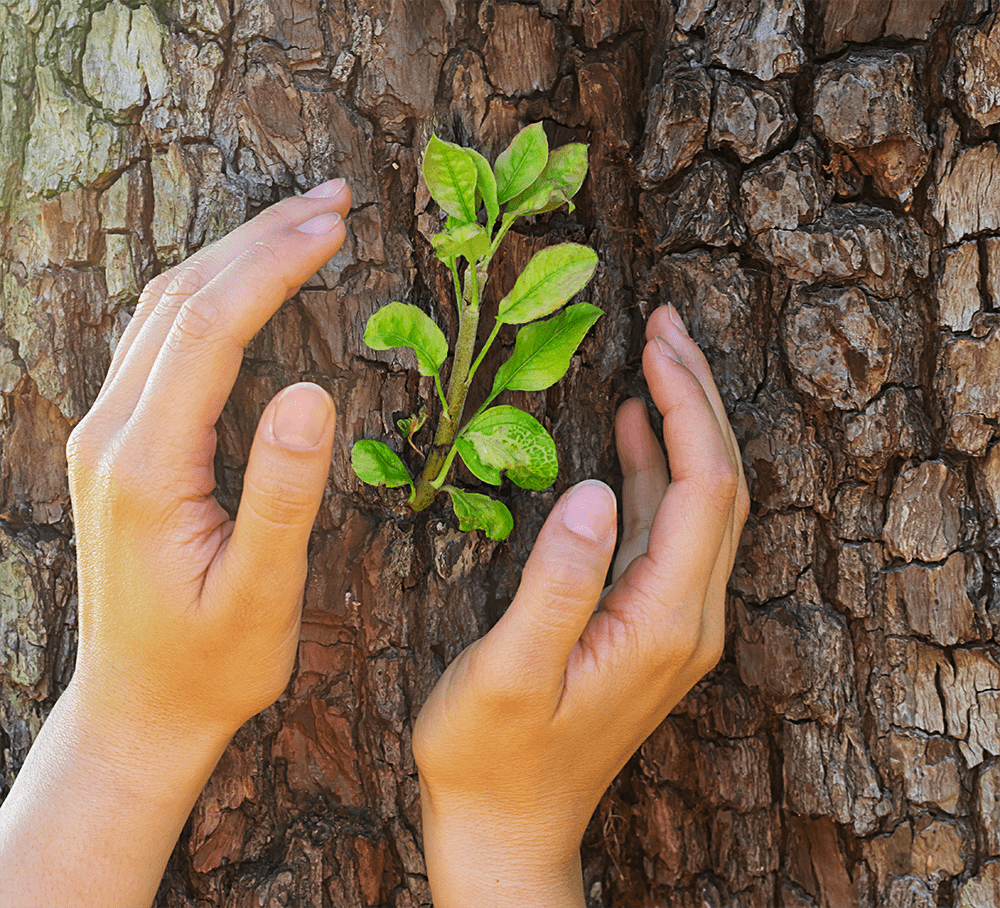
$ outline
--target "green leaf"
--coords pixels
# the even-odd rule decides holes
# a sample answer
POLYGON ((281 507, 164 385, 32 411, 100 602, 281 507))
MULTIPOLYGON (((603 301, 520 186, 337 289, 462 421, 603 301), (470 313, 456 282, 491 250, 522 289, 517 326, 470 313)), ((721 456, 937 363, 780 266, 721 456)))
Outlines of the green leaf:
POLYGON ((459 455, 471 473, 481 481, 491 485, 500 486, 502 479, 502 472, 494 467, 488 466, 480 458, 473 443, 460 435, 455 442, 459 455))
POLYGON ((498 406, 486 410, 470 421, 463 429, 459 437, 463 444, 459 451, 468 443, 472 446, 480 464, 495 471, 505 471, 509 479, 521 488, 539 490, 549 488, 557 475, 558 467, 555 443, 549 434, 536 419, 529 414, 512 406, 498 406))
POLYGON ((534 182, 544 169, 548 159, 548 143, 541 123, 536 123, 521 130, 514 138, 509 146, 498 157, 495 163, 495 169, 499 204, 503 204, 526 189, 534 182))
POLYGON ((431 241, 440 260, 446 263, 450 260, 461 256, 473 263, 489 253, 491 244, 489 235, 485 228, 476 223, 471 223, 456 227, 439 233, 432 237, 431 241))
POLYGON ((587 174, 588 164, 587 155, 588 145, 580 143, 571 143, 550 153, 545 168, 534 183, 509 202, 508 211, 519 216, 538 214, 553 210, 567 202, 571 213, 574 207, 570 200, 579 190, 587 174))
POLYGON ((477 179, 476 167, 467 150, 455 144, 444 141, 432 136, 425 150, 422 163, 422 172, 432 197, 445 212, 464 223, 474 222, 477 217, 475 198, 477 179))
POLYGON ((493 387, 488 403, 504 390, 522 390, 531 391, 544 390, 558 381, 567 371, 572 357, 589 329, 603 314, 599 307, 582 302, 570 306, 552 318, 523 326, 517 333, 513 355, 502 364, 495 377, 493 387))
POLYGON ((416 354, 420 375, 435 376, 448 354, 448 344, 442 331, 424 312, 414 305, 397 302, 392 302, 378 310, 369 318, 364 335, 365 344, 377 350, 405 347, 412 349, 416 354))
POLYGON ((482 198, 487 212, 487 231, 490 232, 499 215, 499 207, 496 178, 486 158, 478 152, 472 149, 466 149, 477 170, 477 197, 482 198))
POLYGON ((543 249, 532 258, 516 281, 511 291, 501 300, 497 320, 504 324, 520 324, 544 317, 557 310, 588 283, 596 269, 598 260, 595 252, 587 246, 571 243, 563 243, 543 249))
POLYGON ((423 427, 427 420, 427 410, 426 406, 421 406, 419 413, 410 415, 409 417, 398 419, 396 423, 399 430, 412 444, 412 439, 419 431, 423 427))
POLYGON ((351 453, 351 461, 354 471, 364 482, 376 486, 384 484, 389 487, 412 486, 412 481, 405 466, 397 454, 384 443, 376 440, 360 440, 353 445, 351 453))
POLYGON ((503 540, 508 537, 513 527, 512 515, 505 505, 485 495, 463 491, 452 486, 444 486, 451 498, 453 508, 459 519, 459 523, 461 531, 469 531, 475 529, 482 529, 490 539, 503 540))

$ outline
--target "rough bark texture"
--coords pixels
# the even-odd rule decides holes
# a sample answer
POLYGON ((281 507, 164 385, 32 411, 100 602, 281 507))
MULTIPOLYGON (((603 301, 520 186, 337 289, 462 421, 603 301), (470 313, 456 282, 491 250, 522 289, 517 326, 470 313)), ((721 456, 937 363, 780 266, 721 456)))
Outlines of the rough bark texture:
POLYGON ((73 537, 62 446, 93 399, 142 284, 281 197, 340 174, 350 179, 356 202, 349 243, 253 342, 218 435, 220 499, 234 507, 255 420, 279 387, 304 377, 324 384, 338 401, 340 431, 328 491, 314 537, 299 661, 286 696, 239 732, 193 813, 158 896, 159 905, 427 905, 410 723, 445 664, 501 614, 544 514, 565 486, 593 474, 618 481, 610 432, 616 403, 643 388, 638 371, 643 319, 657 303, 675 302, 711 361, 741 442, 754 506, 732 582, 726 657, 643 746, 604 799, 585 839, 585 884, 593 906, 785 908, 1000 906, 1000 444, 995 444, 1000 413, 1000 12, 987 0, 673 0, 543 0, 528 2, 297 0, 14 0, 0 8, 0 795, 8 787, 73 665, 76 604, 73 537), (360 340, 368 315, 391 298, 417 302, 455 331, 446 278, 427 243, 440 218, 418 176, 419 153, 432 130, 495 155, 520 126, 542 119, 553 142, 590 141, 590 173, 573 216, 558 211, 516 236, 495 286, 505 287, 545 234, 591 243, 602 263, 588 297, 606 311, 564 381, 548 392, 518 396, 556 435, 562 465, 556 489, 538 494, 505 489, 517 526, 504 546, 462 533, 442 507, 411 517, 397 494, 363 488, 348 467, 352 439, 395 436, 394 421, 434 393, 390 352, 375 354, 360 340))

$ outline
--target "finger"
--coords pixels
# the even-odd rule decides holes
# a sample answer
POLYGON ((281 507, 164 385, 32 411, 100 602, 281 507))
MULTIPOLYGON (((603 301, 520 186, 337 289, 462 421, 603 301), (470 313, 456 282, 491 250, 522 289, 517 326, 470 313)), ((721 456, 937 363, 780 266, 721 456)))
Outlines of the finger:
POLYGON ((173 277, 173 271, 168 271, 156 276, 144 287, 132 316, 114 350, 111 363, 94 404, 94 408, 107 397, 123 362, 149 315, 155 308, 165 288, 173 277))
MULTIPOLYGON (((132 411, 179 309, 189 297, 200 290, 243 253, 257 243, 271 241, 274 236, 323 213, 334 212, 345 218, 351 206, 351 192, 341 178, 318 185, 303 196, 285 199, 193 255, 179 265, 155 277, 143 291, 135 312, 117 348, 102 390, 105 398, 112 394, 118 397, 116 409, 126 418, 132 411), (115 380, 127 360, 128 388, 115 390, 115 380)), ((298 286, 288 288, 286 299, 297 292, 298 286)))
POLYGON ((657 308, 647 323, 647 337, 651 339, 660 331, 679 354, 686 367, 698 378, 712 406, 720 425, 724 431, 728 447, 739 472, 739 489, 737 497, 737 518, 734 522, 734 533, 737 540, 749 513, 749 497, 739 445, 730 423, 710 367, 703 353, 690 337, 682 319, 674 306, 669 305, 657 308))
POLYGON ((668 485, 667 465, 662 449, 650 426, 645 404, 642 400, 634 398, 622 404, 616 415, 615 434, 619 460, 623 476, 622 500, 623 512, 623 531, 613 569, 613 581, 618 579, 636 556, 646 553, 650 529, 668 485))
POLYGON ((622 576, 622 591, 616 588, 604 599, 602 610, 639 609, 639 613, 620 615, 625 622, 644 625, 651 633, 654 646, 663 633, 675 634, 679 621, 699 630, 702 623, 702 608, 719 553, 727 536, 739 481, 738 469, 731 459, 726 438, 700 382, 681 362, 676 350, 656 337, 643 353, 643 369, 653 398, 664 419, 664 438, 670 464, 671 480, 650 529, 647 555, 638 557, 622 576), (679 615, 673 613, 680 592, 686 613, 679 615))
POLYGON ((299 602, 306 575, 308 539, 325 489, 331 460, 335 422, 335 407, 327 392, 313 383, 300 383, 285 389, 271 401, 260 421, 249 457, 241 499, 232 534, 221 560, 222 584, 239 591, 252 609, 263 600, 288 610, 286 617, 291 622, 297 621, 299 602))
POLYGON ((558 696, 568 656, 585 628, 599 598, 614 549, 617 525, 615 496, 610 488, 598 480, 588 480, 573 487, 559 499, 540 531, 524 569, 517 595, 500 621, 483 640, 483 662, 492 669, 493 684, 499 687, 527 683, 544 694, 558 696))
POLYGON ((165 458, 162 468, 171 470, 174 464, 204 466, 205 458, 204 436, 217 421, 238 373, 244 348, 286 298, 289 290, 300 285, 340 248, 346 232, 339 214, 327 213, 296 228, 286 229, 245 251, 181 306, 157 355, 134 414, 137 436, 157 440, 156 451, 165 458), (309 232, 317 227, 325 232, 309 232))
MULTIPOLYGON (((728 427, 728 417, 709 365, 702 351, 691 338, 677 310, 671 305, 665 305, 655 310, 647 321, 646 332, 647 341, 652 341, 655 336, 663 337, 679 355, 682 362, 700 382, 721 426, 728 427)), ((726 441, 734 460, 738 460, 738 450, 727 435, 726 441)))

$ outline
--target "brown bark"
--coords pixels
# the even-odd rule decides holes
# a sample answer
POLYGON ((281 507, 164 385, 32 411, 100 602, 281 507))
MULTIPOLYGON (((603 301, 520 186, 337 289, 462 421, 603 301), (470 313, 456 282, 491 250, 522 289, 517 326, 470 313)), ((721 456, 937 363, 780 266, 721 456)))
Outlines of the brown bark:
POLYGON ((443 667, 502 613, 544 515, 565 486, 594 474, 620 484, 610 433, 615 405, 643 388, 638 369, 643 320, 655 304, 674 302, 709 357, 741 443, 754 506, 732 580, 726 657, 642 747, 603 800, 585 839, 585 881, 591 904, 788 908, 860 906, 1000 906, 1000 659, 994 641, 998 618, 1000 306, 1000 15, 987 1, 745 0, 541 0, 537 3, 376 0, 169 0, 149 6, 48 1, 0 7, 0 748, 3 794, 73 666, 76 601, 73 538, 62 446, 95 397, 114 346, 146 280, 280 198, 338 174, 350 179, 356 204, 349 242, 255 339, 219 428, 219 496, 232 509, 256 418, 279 387, 303 378, 324 384, 338 401, 340 437, 314 539, 298 663, 286 696, 240 731, 196 807, 159 892, 160 905, 427 905, 410 724, 443 667), (517 522, 508 544, 462 533, 442 505, 412 517, 400 492, 375 492, 353 477, 347 452, 356 437, 397 438, 394 420, 436 396, 395 352, 374 353, 361 340, 367 316, 391 298, 417 302, 456 333, 447 277, 428 246, 440 217, 419 177, 419 153, 432 130, 495 155, 520 126, 542 119, 553 142, 590 141, 590 173, 573 216, 558 211, 516 235, 490 291, 507 286, 544 234, 594 245, 602 263, 588 298, 606 311, 561 384, 517 399, 554 432, 562 469, 552 492, 503 491, 517 522))

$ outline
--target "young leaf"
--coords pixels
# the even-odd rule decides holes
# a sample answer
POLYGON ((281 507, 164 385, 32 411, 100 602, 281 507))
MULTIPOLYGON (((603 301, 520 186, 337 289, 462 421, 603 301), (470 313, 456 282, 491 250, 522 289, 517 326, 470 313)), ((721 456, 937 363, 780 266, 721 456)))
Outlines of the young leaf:
POLYGON ((542 172, 547 162, 548 152, 548 143, 541 123, 536 123, 521 130, 514 138, 509 146, 498 156, 494 167, 496 175, 498 202, 503 204, 529 187, 542 172))
POLYGON ((397 419, 397 425, 398 429, 406 438, 408 443, 412 449, 422 456, 424 456, 414 443, 414 438, 427 421, 427 407, 422 405, 418 414, 411 414, 409 417, 397 419))
POLYGON ((363 339, 367 345, 376 350, 404 347, 412 349, 416 353, 420 375, 435 376, 448 354, 448 344, 441 329, 421 310, 416 306, 399 302, 392 302, 378 310, 369 318, 363 339))
POLYGON ((477 170, 477 196, 482 198, 487 212, 487 231, 490 233, 499 215, 499 207, 496 178, 486 158, 478 152, 472 149, 466 149, 477 170))
POLYGON ((433 236, 431 240, 438 258, 445 263, 459 256, 463 256, 470 262, 476 261, 489 253, 491 243, 489 235, 483 227, 476 223, 470 223, 444 231, 433 236))
POLYGON ((463 223, 475 222, 477 215, 475 197, 477 178, 476 167, 466 149, 432 136, 425 150, 422 162, 422 173, 432 197, 445 212, 463 223))
POLYGON ((460 528, 463 532, 481 528, 490 539, 503 540, 508 537, 513 527, 512 515, 505 505, 485 495, 463 491, 447 484, 444 489, 450 494, 453 508, 459 519, 460 528))
POLYGON ((598 307, 586 302, 582 302, 570 306, 552 318, 523 326, 517 333, 513 355, 497 371, 488 404, 505 389, 534 391, 546 389, 556 382, 565 374, 574 353, 589 329, 603 313, 598 307))
POLYGON ((555 209, 564 203, 569 203, 569 211, 573 211, 572 197, 578 192, 587 174, 588 165, 586 144, 574 143, 559 148, 549 154, 547 165, 535 182, 511 201, 508 206, 508 212, 520 216, 544 213, 555 209))
POLYGON ((497 321, 504 324, 520 324, 544 317, 557 310, 588 283, 596 269, 598 260, 595 252, 588 247, 572 243, 563 243, 543 249, 534 256, 517 279, 513 288, 500 302, 497 321))
POLYGON ((472 445, 479 462, 487 468, 506 472, 509 479, 521 488, 535 490, 546 489, 552 484, 559 470, 554 440, 535 418, 525 412, 510 406, 497 406, 484 411, 469 422, 461 432, 459 438, 472 445))
POLYGON ((384 443, 374 440, 360 440, 353 445, 351 453, 351 463, 356 474, 366 483, 377 486, 383 484, 389 487, 412 486, 412 481, 405 466, 397 454, 384 443))

